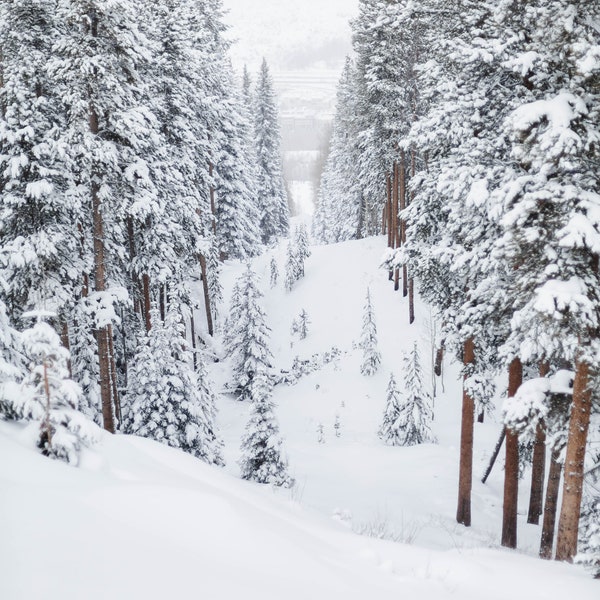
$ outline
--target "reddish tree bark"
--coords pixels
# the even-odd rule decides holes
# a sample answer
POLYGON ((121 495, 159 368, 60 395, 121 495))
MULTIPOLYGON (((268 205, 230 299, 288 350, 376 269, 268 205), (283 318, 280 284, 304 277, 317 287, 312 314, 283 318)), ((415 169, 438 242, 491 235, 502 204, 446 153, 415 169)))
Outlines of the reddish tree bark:
POLYGON ((577 360, 570 420, 565 462, 562 500, 557 537, 556 560, 571 561, 577 552, 577 539, 583 489, 585 453, 590 420, 591 406, 591 392, 589 387, 590 375, 590 367, 586 359, 581 358, 577 360))
MULTIPOLYGON (((458 505, 457 508, 457 522, 467 526, 471 526, 471 499, 473 456, 474 401, 466 391, 463 384, 463 395, 461 429, 461 439, 459 473, 458 505)), ((475 361, 474 350, 474 342, 471 337, 464 343, 463 356, 463 363, 466 365, 471 364, 475 361)), ((468 377, 465 373, 464 380, 468 377)))
POLYGON ((543 501, 543 488, 545 476, 546 438, 545 425, 542 420, 538 425, 536 431, 536 437, 533 452, 531 481, 530 496, 527 522, 533 524, 539 524, 539 519, 542 513, 543 501))
POLYGON ((212 336, 214 332, 210 298, 208 285, 207 274, 207 267, 206 258, 201 254, 200 260, 203 288, 204 299, 205 303, 207 323, 208 333, 212 336))
POLYGON ((543 515, 543 523, 541 539, 539 557, 546 559, 551 559, 552 557, 555 527, 562 466, 559 460, 560 450, 553 450, 551 456, 547 486, 546 491, 546 497, 543 515))
MULTIPOLYGON (((399 203, 399 172, 398 163, 396 160, 393 165, 393 175, 392 198, 392 223, 393 227, 392 236, 392 243, 395 248, 399 248, 399 221, 398 217, 399 203)), ((398 292, 399 286, 399 268, 394 268, 394 290, 398 292)))
POLYGON ((150 280, 150 279, 147 273, 142 276, 143 298, 143 304, 144 310, 143 309, 146 331, 149 332, 152 326, 151 319, 150 280))
MULTIPOLYGON (((504 486, 503 519, 501 544, 506 547, 517 548, 517 524, 518 490, 519 456, 518 435, 514 430, 506 427, 506 454, 505 463, 504 486)), ((508 397, 514 397, 522 382, 522 365, 520 359, 516 358, 510 363, 509 372, 508 397)))

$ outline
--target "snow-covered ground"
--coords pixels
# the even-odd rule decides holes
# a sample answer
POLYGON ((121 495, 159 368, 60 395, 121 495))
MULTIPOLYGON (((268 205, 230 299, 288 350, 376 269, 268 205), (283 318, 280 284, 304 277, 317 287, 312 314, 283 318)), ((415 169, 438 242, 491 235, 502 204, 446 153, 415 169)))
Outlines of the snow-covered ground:
MULTIPOLYGON (((403 379, 401 354, 417 340, 427 381, 431 387, 431 340, 434 328, 428 309, 419 304, 416 323, 409 327, 406 302, 377 267, 385 245, 383 237, 313 249, 306 263, 306 275, 290 293, 283 289, 285 243, 254 261, 262 276, 275 368, 288 370, 295 356, 303 358, 338 347, 340 358, 299 381, 295 386, 277 385, 274 397, 291 469, 298 484, 291 490, 274 490, 238 479, 239 443, 249 407, 224 394, 219 401, 219 419, 228 464, 224 469, 212 468, 187 455, 141 438, 104 434, 100 445, 84 453, 81 467, 75 468, 44 458, 31 448, 32 432, 19 425, 0 423, 0 566, 0 599, 176 599, 195 595, 209 600, 258 599, 380 599, 395 598, 491 600, 598 599, 598 583, 578 567, 535 559, 540 529, 525 523, 527 480, 521 486, 518 551, 499 550, 502 486, 501 460, 486 485, 478 482, 501 426, 492 419, 476 426, 473 527, 467 530, 455 523, 460 406, 458 367, 446 363, 443 383, 437 380, 434 432, 439 443, 409 448, 385 447, 377 437, 389 374, 393 371, 401 388, 403 379), (373 378, 360 375, 360 350, 356 349, 367 285, 370 289, 377 318, 382 366, 373 378), (308 337, 301 341, 290 334, 291 322, 304 307, 311 321, 308 337), (279 262, 280 284, 269 289, 269 264, 273 255, 279 262), (325 443, 318 443, 318 425, 323 424, 325 443), (340 423, 340 438, 334 435, 336 414, 340 423)), ((225 298, 243 266, 228 262, 224 270, 225 298)), ((210 367, 219 387, 228 379, 226 360, 210 367)))

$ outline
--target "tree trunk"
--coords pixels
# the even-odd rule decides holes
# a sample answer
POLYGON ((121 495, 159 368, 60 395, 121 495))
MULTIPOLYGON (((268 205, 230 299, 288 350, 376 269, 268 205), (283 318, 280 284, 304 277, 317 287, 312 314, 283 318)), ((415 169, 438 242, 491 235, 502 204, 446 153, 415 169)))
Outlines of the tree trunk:
POLYGON ((415 314, 414 291, 414 281, 411 277, 408 281, 409 308, 409 324, 413 324, 415 320, 415 314))
POLYGON ((166 297, 165 286, 161 285, 159 288, 159 307, 161 319, 164 322, 166 318, 166 297))
POLYGON ((545 474, 546 436, 545 425, 542 420, 537 427, 533 453, 530 495, 527 523, 539 525, 539 519, 542 513, 543 501, 543 489, 545 474))
MULTIPOLYGON (((61 335, 61 344, 66 350, 70 352, 69 327, 67 321, 62 322, 61 335)), ((72 377, 72 373, 71 358, 69 354, 69 358, 67 362, 67 366, 69 375, 69 377, 72 377)))
MULTIPOLYGON (((114 415, 115 398, 113 398, 113 393, 111 377, 111 370, 115 368, 110 363, 110 354, 108 336, 108 326, 103 326, 95 331, 98 344, 98 353, 103 424, 104 428, 111 433, 115 432, 114 415)), ((106 290, 104 231, 103 216, 101 210, 101 202, 99 196, 99 184, 93 177, 91 187, 93 231, 94 271, 95 290, 99 292, 106 290)), ((94 108, 90 106, 89 120, 91 132, 97 136, 99 129, 97 115, 94 108)))
POLYGON ((194 307, 192 305, 190 312, 190 321, 191 337, 191 341, 193 353, 193 359, 194 371, 197 371, 198 367, 197 347, 195 327, 194 311, 194 307))
MULTIPOLYGON (((401 151, 401 156, 399 168, 399 212, 403 211, 406 207, 406 182, 405 159, 404 151, 401 151)), ((397 247, 406 244, 405 222, 402 217, 399 221, 399 228, 398 232, 397 247)), ((405 263, 402 270, 403 274, 403 297, 408 296, 408 275, 407 266, 405 263)))
POLYGON ((147 333, 151 330, 152 325, 151 320, 151 310, 150 287, 150 279, 148 274, 143 274, 142 279, 143 293, 144 319, 147 333))
POLYGON ((207 322, 207 326, 209 335, 213 336, 214 332, 210 297, 209 293, 207 273, 207 267, 206 258, 201 254, 200 260, 203 288, 204 297, 206 312, 207 322))
MULTIPOLYGON (((463 386, 463 395, 461 429, 460 463, 459 468, 459 480, 457 517, 457 522, 467 526, 471 526, 471 493, 472 483, 474 416, 474 402, 463 386)), ((464 350, 463 363, 466 365, 471 364, 475 361, 474 352, 474 342, 471 337, 464 343, 464 350)), ((468 378, 466 373, 464 379, 468 378)))
MULTIPOLYGON (((392 222, 393 226, 392 237, 392 243, 395 248, 399 248, 399 232, 398 217, 399 203, 399 175, 398 162, 394 160, 393 169, 392 205, 392 222)), ((399 286, 399 268, 394 268, 394 290, 398 292, 399 286)))
POLYGON ((119 422, 122 422, 121 406, 118 391, 118 385, 114 344, 112 325, 107 325, 107 332, 109 347, 109 352, 110 358, 109 363, 111 370, 111 380, 114 402, 115 414, 119 422))
POLYGON ((577 362, 566 452, 562 501, 557 538, 556 559, 561 560, 571 561, 577 552, 577 539, 583 489, 585 451, 590 420, 591 404, 591 390, 589 389, 590 367, 585 359, 579 358, 577 362))
MULTIPOLYGON (((393 248, 394 247, 393 238, 393 219, 392 196, 392 181, 390 173, 386 173, 386 178, 387 204, 387 225, 388 247, 393 248)), ((389 276, 389 280, 392 281, 393 279, 393 270, 390 269, 388 274, 389 276)))
POLYGON ((501 432, 500 436, 496 444, 485 472, 482 478, 482 483, 485 484, 491 472, 499 454, 506 435, 506 428, 503 428, 501 432))
POLYGON ((436 376, 441 377, 442 371, 444 352, 445 340, 442 340, 436 352, 434 371, 436 376))
MULTIPOLYGON (((519 456, 518 434, 507 426, 506 431, 506 451, 504 481, 504 493, 502 535, 501 544, 506 547, 517 548, 517 525, 519 456)), ((509 373, 508 396, 513 398, 522 382, 522 362, 516 357, 510 364, 509 373)))
MULTIPOLYGON (((411 274, 409 273, 410 276, 408 288, 409 300, 409 321, 411 325, 415 319, 414 312, 414 280, 411 274)), ((411 149, 411 171, 410 173, 411 179, 415 177, 416 171, 416 154, 413 147, 411 149)), ((403 221, 403 244, 406 244, 406 232, 407 226, 405 218, 403 221)), ((410 203, 414 202, 414 191, 411 190, 410 195, 410 203)), ((407 207, 409 204, 407 201, 407 207)))
POLYGON ((551 455, 548 479, 546 491, 546 498, 543 515, 543 523, 541 539, 539 557, 546 559, 551 559, 553 547, 555 526, 558 502, 558 497, 560 486, 560 482, 562 467, 561 463, 559 462, 560 450, 556 449, 552 451, 551 455))

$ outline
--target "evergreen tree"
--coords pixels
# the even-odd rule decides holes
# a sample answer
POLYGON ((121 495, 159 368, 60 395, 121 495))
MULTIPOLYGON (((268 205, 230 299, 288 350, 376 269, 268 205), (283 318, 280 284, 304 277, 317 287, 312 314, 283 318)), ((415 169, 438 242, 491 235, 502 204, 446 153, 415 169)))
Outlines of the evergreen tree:
POLYGON ((215 418, 215 396, 207 376, 206 370, 201 360, 197 372, 193 371, 191 354, 184 338, 184 328, 179 313, 174 306, 170 306, 163 324, 157 310, 152 311, 152 328, 146 335, 129 368, 129 377, 126 397, 129 407, 126 430, 130 433, 150 438, 167 445, 187 452, 211 464, 222 465, 221 443, 216 429, 215 418))
POLYGON ((268 373, 271 367, 270 361, 272 356, 268 346, 270 330, 266 323, 266 316, 260 303, 263 294, 259 290, 257 277, 249 264, 240 281, 240 297, 238 319, 233 325, 230 348, 230 352, 232 356, 234 386, 240 400, 249 400, 251 390, 250 385, 256 373, 262 372, 268 373))
POLYGON ((276 259, 274 257, 271 259, 270 266, 270 282, 271 288, 274 288, 277 284, 279 273, 276 259))
POLYGON ((374 375, 378 370, 381 360, 381 356, 377 348, 377 332, 373 307, 371 301, 370 291, 368 288, 363 314, 363 323, 361 337, 359 345, 363 352, 363 359, 361 365, 361 374, 369 376, 374 375))
POLYGON ((55 1, 36 0, 32 2, 4 2, 0 7, 0 44, 2 48, 2 84, 0 88, 0 208, 0 252, 6 284, 1 292, 12 321, 18 326, 22 312, 45 309, 60 313, 61 320, 65 320, 74 289, 83 267, 73 226, 80 217, 81 205, 77 197, 67 192, 69 164, 64 145, 58 139, 66 123, 55 82, 49 72, 53 44, 58 36, 60 19, 55 16, 55 1))
POLYGON ((8 317, 6 307, 0 298, 0 419, 19 419, 19 409, 14 404, 14 399, 21 395, 18 387, 25 374, 25 365, 20 350, 20 341, 18 332, 13 328, 8 317))
POLYGON ((282 442, 279 431, 279 427, 274 412, 274 405, 271 399, 272 391, 272 384, 266 370, 258 368, 248 386, 248 395, 251 402, 250 417, 242 441, 242 454, 240 460, 241 475, 243 479, 284 487, 291 487, 295 481, 289 476, 287 463, 282 455, 282 442))
POLYGON ((263 60, 258 80, 256 85, 255 102, 255 137, 258 166, 258 187, 257 191, 258 203, 262 211, 261 220, 261 231, 263 243, 270 244, 278 238, 287 236, 289 229, 289 212, 287 196, 284 184, 281 163, 281 155, 279 125, 272 80, 267 63, 263 60))
POLYGON ((287 247, 285 273, 285 284, 286 290, 291 291, 295 283, 301 278, 303 271, 303 257, 298 255, 297 249, 293 241, 289 240, 287 247))
POLYGON ((402 422, 400 418, 402 413, 404 403, 401 399, 393 373, 391 373, 387 389, 387 393, 386 406, 382 424, 379 431, 379 437, 387 444, 394 446, 404 445, 404 433, 401 426, 402 422))
POLYGON ((581 516, 581 522, 579 532, 579 545, 577 558, 577 562, 586 565, 591 571, 595 578, 600 578, 600 496, 594 496, 590 495, 583 504, 581 516))
POLYGON ((404 357, 404 362, 406 397, 394 426, 398 433, 397 437, 398 445, 408 446, 435 441, 431 432, 431 424, 433 420, 433 413, 430 396, 424 389, 416 342, 411 352, 404 357))
POLYGON ((28 374, 23 380, 21 392, 12 403, 20 419, 39 421, 40 430, 37 444, 44 455, 77 465, 81 448, 92 444, 97 439, 97 428, 77 410, 82 391, 77 384, 69 378, 68 367, 69 352, 61 345, 60 338, 49 324, 43 321, 41 313, 27 313, 37 318, 37 322, 21 334, 21 340, 28 363, 28 374))
POLYGON ((313 221, 313 234, 316 239, 325 243, 333 243, 358 238, 360 230, 360 215, 362 199, 360 182, 355 166, 358 159, 358 125, 355 118, 356 110, 355 67, 348 57, 337 90, 337 102, 332 134, 327 161, 320 182, 317 205, 313 221))

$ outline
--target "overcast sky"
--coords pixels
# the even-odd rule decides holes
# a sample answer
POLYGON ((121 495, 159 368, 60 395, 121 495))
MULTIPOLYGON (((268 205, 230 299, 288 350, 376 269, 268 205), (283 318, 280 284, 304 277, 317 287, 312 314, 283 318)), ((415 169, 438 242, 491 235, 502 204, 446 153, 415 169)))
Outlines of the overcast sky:
POLYGON ((230 11, 226 21, 232 26, 230 35, 238 40, 232 49, 232 58, 237 69, 246 62, 254 72, 264 55, 274 71, 329 69, 339 70, 350 47, 350 29, 347 22, 357 14, 358 0, 224 0, 224 7, 230 11))

